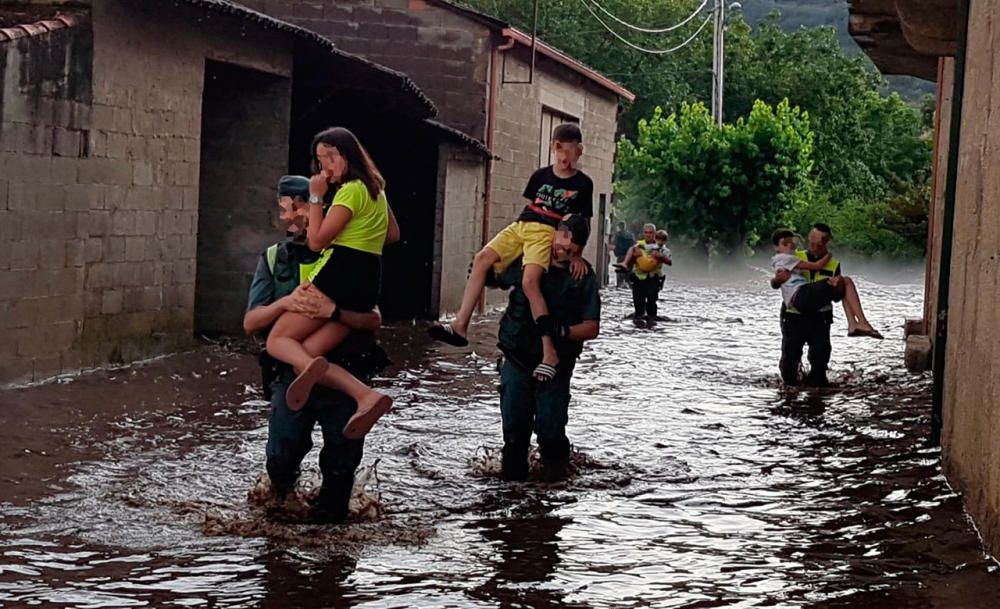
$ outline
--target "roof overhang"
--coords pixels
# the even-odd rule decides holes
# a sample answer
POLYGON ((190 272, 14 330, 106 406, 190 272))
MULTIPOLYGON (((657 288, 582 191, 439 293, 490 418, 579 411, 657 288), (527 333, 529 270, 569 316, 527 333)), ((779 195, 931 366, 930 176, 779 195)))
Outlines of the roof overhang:
POLYGON ((82 10, 59 10, 53 11, 53 7, 35 7, 27 6, 20 9, 16 7, 6 7, 0 8, 0 43, 16 40, 22 38, 39 36, 65 29, 86 25, 89 21, 89 12, 82 10))
MULTIPOLYGON (((545 43, 536 37, 534 41, 534 47, 536 52, 574 71, 603 88, 613 93, 617 96, 629 102, 633 102, 636 97, 634 93, 617 83, 559 50, 545 43)), ((532 36, 515 28, 507 27, 501 31, 502 36, 512 40, 517 44, 530 48, 533 44, 532 36)))
POLYGON ((898 74, 914 76, 932 81, 936 79, 938 58, 948 56, 954 56, 958 30, 958 0, 848 0, 850 5, 849 32, 883 74, 898 74))
POLYGON ((278 19, 227 0, 178 0, 186 4, 240 19, 266 29, 281 31, 293 36, 300 50, 318 55, 336 64, 338 77, 356 83, 362 78, 370 83, 370 87, 376 88, 389 96, 410 115, 423 119, 435 116, 437 112, 433 103, 407 75, 338 49, 332 41, 312 31, 278 19))
MULTIPOLYGON (((535 42, 535 50, 542 55, 574 71, 626 101, 631 102, 635 101, 635 94, 603 75, 536 37, 535 42)), ((513 27, 508 23, 467 7, 460 6, 449 0, 411 0, 411 3, 427 3, 463 16, 490 29, 508 39, 513 39, 516 44, 529 47, 532 45, 532 36, 513 27)))

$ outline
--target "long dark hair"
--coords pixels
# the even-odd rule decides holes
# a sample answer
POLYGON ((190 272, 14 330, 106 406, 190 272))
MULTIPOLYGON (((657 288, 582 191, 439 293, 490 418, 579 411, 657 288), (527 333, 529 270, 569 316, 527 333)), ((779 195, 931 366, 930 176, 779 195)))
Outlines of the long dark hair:
POLYGON ((321 166, 316 154, 317 145, 322 144, 336 148, 339 154, 344 157, 347 163, 346 173, 340 178, 340 182, 344 183, 354 180, 361 180, 365 185, 372 199, 377 199, 385 187, 385 180, 374 163, 370 155, 351 131, 341 127, 333 127, 320 132, 313 139, 311 151, 313 173, 319 173, 321 166))

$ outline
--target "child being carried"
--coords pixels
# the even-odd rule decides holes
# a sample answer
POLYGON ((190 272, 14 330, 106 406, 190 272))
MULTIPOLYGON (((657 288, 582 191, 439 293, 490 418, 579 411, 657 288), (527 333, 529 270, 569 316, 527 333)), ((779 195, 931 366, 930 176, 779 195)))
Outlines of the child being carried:
MULTIPOLYGON (((523 195, 529 201, 516 222, 506 227, 476 254, 460 307, 455 320, 449 324, 435 324, 427 330, 431 337, 454 346, 468 346, 468 329, 475 306, 483 290, 491 267, 499 274, 518 258, 523 258, 523 290, 530 304, 532 315, 542 334, 543 360, 532 373, 538 381, 548 381, 555 377, 559 361, 552 338, 554 327, 541 291, 540 282, 550 263, 553 236, 560 221, 570 214, 578 214, 589 220, 593 214, 593 181, 576 166, 583 151, 582 134, 577 124, 563 124, 554 129, 551 148, 556 160, 554 164, 537 170, 530 178, 523 195)), ((578 279, 590 270, 581 257, 571 262, 571 273, 578 279)))
POLYGON ((813 263, 796 255, 796 240, 794 232, 787 229, 779 229, 772 234, 772 242, 776 252, 770 261, 777 281, 780 272, 787 271, 790 275, 781 285, 781 292, 785 305, 803 314, 815 313, 834 302, 843 301, 848 323, 848 336, 854 337, 863 336, 882 339, 882 335, 872 327, 864 315, 856 285, 849 276, 835 276, 828 279, 810 282, 807 273, 824 269, 832 256, 828 253, 813 263))

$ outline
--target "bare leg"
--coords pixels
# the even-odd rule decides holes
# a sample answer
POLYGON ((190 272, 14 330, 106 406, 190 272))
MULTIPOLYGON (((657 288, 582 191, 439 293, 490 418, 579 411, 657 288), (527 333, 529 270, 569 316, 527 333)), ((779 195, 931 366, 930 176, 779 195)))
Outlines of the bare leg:
MULTIPOLYGON (((529 302, 533 318, 537 319, 548 314, 547 305, 542 294, 540 284, 545 271, 544 267, 534 264, 527 264, 523 270, 522 287, 529 302)), ((542 338, 543 352, 543 363, 555 367, 560 362, 551 337, 544 334, 542 338)))
POLYGON ((292 366, 299 376, 289 385, 286 394, 288 407, 293 411, 301 409, 305 404, 314 384, 322 378, 327 371, 328 366, 325 358, 311 356, 303 346, 302 341, 323 324, 324 320, 315 320, 299 314, 286 312, 279 317, 268 338, 267 351, 273 357, 292 366))
MULTIPOLYGON (((357 410, 344 428, 345 437, 356 438, 364 436, 379 419, 391 409, 392 399, 384 394, 369 387, 339 365, 331 363, 326 366, 325 372, 318 382, 349 395, 357 404, 357 410)), ((351 329, 341 323, 328 322, 308 337, 302 345, 313 356, 323 356, 340 344, 350 334, 351 329)))
POLYGON ((286 312, 280 316, 269 334, 266 347, 269 354, 276 359, 290 365, 298 371, 305 369, 316 356, 309 353, 303 346, 303 341, 324 324, 324 320, 317 320, 295 313, 286 312))
POLYGON ((873 329, 871 325, 865 316, 857 289, 855 284, 851 278, 845 276, 840 279, 844 283, 845 289, 845 293, 843 301, 843 305, 848 324, 848 332, 859 330, 867 331, 873 329))
POLYGON ((451 325, 457 334, 467 338, 469 325, 476 305, 482 294, 489 271, 492 266, 500 261, 500 256, 489 247, 485 247, 475 255, 469 278, 466 285, 461 305, 456 317, 451 325))

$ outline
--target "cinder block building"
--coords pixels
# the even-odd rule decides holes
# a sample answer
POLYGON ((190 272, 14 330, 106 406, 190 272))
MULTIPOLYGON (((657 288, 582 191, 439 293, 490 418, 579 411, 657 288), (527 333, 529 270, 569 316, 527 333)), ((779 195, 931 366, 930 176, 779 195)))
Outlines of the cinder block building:
POLYGON ((556 49, 496 19, 441 0, 243 0, 246 5, 329 37, 342 49, 408 74, 434 102, 439 112, 437 120, 485 144, 494 157, 485 160, 452 153, 440 163, 443 205, 436 237, 431 313, 457 310, 461 298, 469 259, 494 233, 515 219, 523 206, 522 191, 532 171, 549 163, 548 145, 553 127, 562 122, 578 122, 584 130, 586 151, 581 166, 595 182, 595 234, 585 254, 605 277, 607 269, 607 239, 619 103, 635 99, 626 89, 556 49))
POLYGON ((407 76, 340 50, 314 33, 223 0, 93 0, 88 2, 0 3, 0 243, 6 253, 0 259, 0 383, 37 380, 91 366, 135 360, 184 347, 198 334, 238 332, 250 278, 260 251, 275 240, 275 189, 280 174, 307 171, 310 138, 319 130, 336 123, 354 129, 376 157, 391 184, 390 201, 410 237, 388 252, 384 310, 393 315, 428 314, 440 190, 460 185, 438 183, 438 156, 468 157, 481 164, 485 148, 467 136, 432 121, 435 106, 407 76))
POLYGON ((997 88, 1000 78, 996 59, 1000 50, 1000 4, 990 0, 896 0, 893 4, 871 0, 851 0, 851 33, 884 74, 909 74, 938 82, 933 195, 929 224, 924 329, 933 346, 934 397, 932 418, 933 440, 942 444, 942 470, 962 497, 986 544, 995 554, 1000 552, 1000 308, 1000 172, 1000 99, 997 88))

